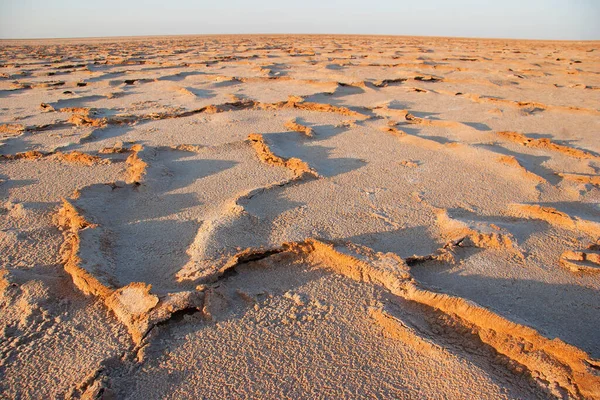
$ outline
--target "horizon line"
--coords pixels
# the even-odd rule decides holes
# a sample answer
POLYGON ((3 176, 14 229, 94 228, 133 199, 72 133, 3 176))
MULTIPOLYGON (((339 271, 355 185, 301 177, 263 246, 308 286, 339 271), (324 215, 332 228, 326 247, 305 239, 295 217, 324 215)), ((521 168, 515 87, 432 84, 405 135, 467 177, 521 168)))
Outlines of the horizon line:
POLYGON ((489 40, 539 41, 540 42, 600 42, 600 38, 596 39, 549 39, 527 38, 494 37, 460 36, 419 35, 401 34, 391 34, 337 33, 191 33, 189 34, 158 34, 136 35, 119 35, 97 36, 48 37, 14 38, 6 38, 0 37, 0 41, 26 41, 49 40, 74 40, 81 39, 85 40, 104 39, 129 39, 169 37, 192 37, 225 36, 351 36, 374 37, 390 37, 423 38, 454 39, 489 40))

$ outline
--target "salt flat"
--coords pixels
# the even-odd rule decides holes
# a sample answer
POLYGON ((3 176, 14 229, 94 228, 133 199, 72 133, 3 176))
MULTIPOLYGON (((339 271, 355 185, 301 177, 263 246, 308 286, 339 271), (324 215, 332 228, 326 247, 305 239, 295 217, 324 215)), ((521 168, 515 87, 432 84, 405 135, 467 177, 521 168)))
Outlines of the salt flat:
POLYGON ((0 397, 13 398, 549 398, 600 398, 600 43, 368 36, 265 36, 251 35, 0 41, 0 397))

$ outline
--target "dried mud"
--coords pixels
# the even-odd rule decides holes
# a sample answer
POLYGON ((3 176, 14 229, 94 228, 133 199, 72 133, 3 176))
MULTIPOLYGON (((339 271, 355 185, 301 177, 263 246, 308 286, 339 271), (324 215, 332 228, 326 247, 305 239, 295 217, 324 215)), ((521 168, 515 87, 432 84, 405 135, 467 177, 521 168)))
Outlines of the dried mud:
POLYGON ((317 36, 209 36, 73 40, 5 41, 0 51, 0 309, 0 398, 317 398, 551 398, 600 399, 599 272, 600 258, 600 151, 595 133, 600 113, 597 42, 578 43, 426 38, 317 36))

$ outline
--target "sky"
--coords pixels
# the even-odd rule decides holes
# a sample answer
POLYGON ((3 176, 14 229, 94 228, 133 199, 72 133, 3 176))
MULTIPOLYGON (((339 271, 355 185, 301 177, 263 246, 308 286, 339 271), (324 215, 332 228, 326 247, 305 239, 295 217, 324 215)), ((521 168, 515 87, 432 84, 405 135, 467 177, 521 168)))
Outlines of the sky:
POLYGON ((580 40, 600 40, 600 0, 345 0, 180 0, 0 0, 0 38, 38 38, 201 34, 280 33, 357 34, 475 37, 580 40))

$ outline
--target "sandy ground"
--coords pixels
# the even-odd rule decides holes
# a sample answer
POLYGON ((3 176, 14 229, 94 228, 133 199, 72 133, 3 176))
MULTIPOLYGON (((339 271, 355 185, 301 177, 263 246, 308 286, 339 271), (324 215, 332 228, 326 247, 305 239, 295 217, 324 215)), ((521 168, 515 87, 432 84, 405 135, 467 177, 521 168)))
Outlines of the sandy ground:
POLYGON ((0 398, 449 398, 453 399, 600 398, 600 42, 541 42, 395 37, 289 36, 209 36, 0 42, 0 398))

